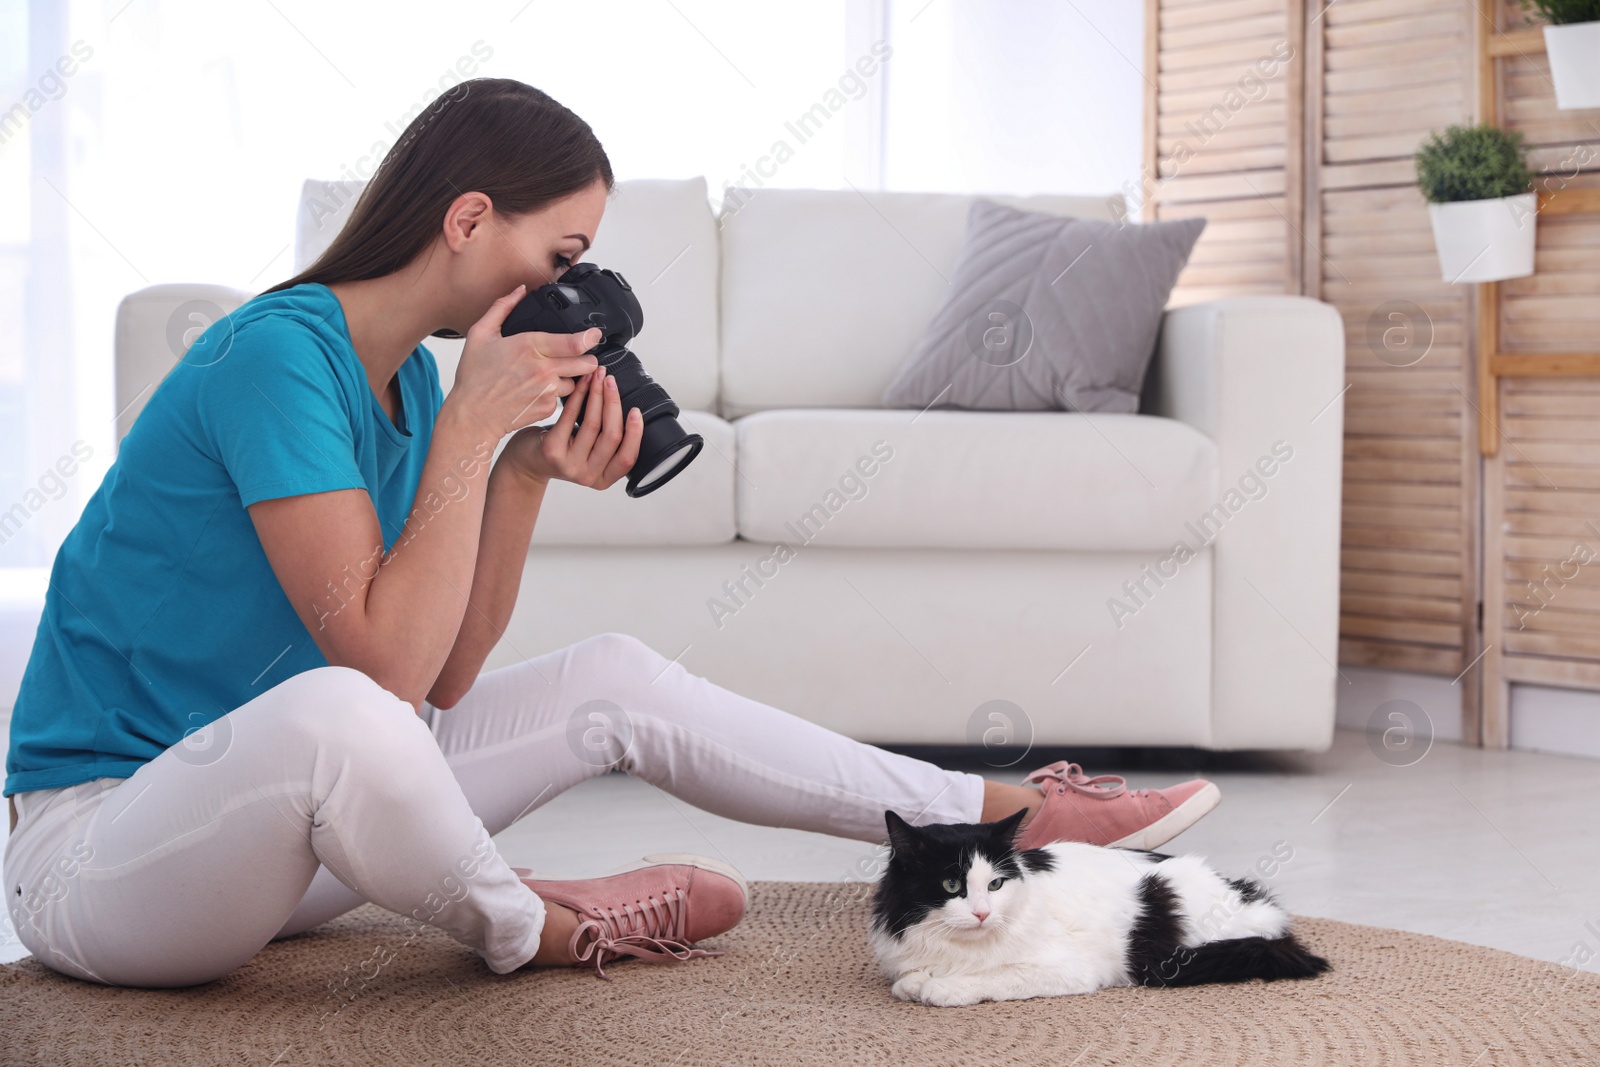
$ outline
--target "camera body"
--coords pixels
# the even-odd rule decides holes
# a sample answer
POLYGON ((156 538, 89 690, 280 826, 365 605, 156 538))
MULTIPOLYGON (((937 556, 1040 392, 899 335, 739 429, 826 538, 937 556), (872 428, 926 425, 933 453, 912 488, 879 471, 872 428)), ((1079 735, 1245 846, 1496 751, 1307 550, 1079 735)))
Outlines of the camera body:
MULTIPOLYGON (((686 467, 703 448, 703 437, 685 432, 678 420, 680 410, 665 389, 645 371, 637 356, 626 345, 643 329, 642 309, 630 285, 620 273, 584 261, 573 265, 557 281, 528 292, 509 314, 500 329, 503 337, 523 332, 580 333, 598 327, 604 335, 599 343, 588 351, 615 378, 623 411, 637 406, 641 413, 644 425, 639 454, 627 477, 626 492, 636 498, 654 491, 686 467)), ((584 413, 579 409, 573 426, 580 425, 584 413)))
POLYGON ((642 309, 630 286, 620 273, 584 261, 571 266, 556 282, 542 286, 525 295, 502 324, 502 335, 533 331, 551 333, 575 333, 598 327, 606 334, 597 348, 624 348, 642 330, 643 322, 642 309))

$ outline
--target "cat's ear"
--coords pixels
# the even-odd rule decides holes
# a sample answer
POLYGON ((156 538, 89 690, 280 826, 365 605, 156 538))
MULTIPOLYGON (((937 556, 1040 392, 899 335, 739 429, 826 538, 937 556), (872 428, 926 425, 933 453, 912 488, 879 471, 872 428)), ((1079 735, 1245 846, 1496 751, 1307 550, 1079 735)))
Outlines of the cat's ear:
POLYGON ((916 829, 892 810, 886 810, 885 817, 890 843, 894 851, 901 854, 915 851, 920 848, 922 841, 916 829))
POLYGON ((1028 807, 1023 807, 1011 815, 1004 818, 993 824, 995 836, 1009 845, 1012 843, 1021 822, 1028 811, 1028 807))

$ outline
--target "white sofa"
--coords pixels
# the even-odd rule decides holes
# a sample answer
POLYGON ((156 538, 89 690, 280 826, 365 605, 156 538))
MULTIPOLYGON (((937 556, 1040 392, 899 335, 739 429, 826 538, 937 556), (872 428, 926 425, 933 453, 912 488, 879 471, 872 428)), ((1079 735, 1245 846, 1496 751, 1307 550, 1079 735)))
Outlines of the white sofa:
MULTIPOLYGON (((968 195, 764 189, 718 218, 700 180, 621 182, 587 259, 623 271, 640 295, 646 323, 633 349, 684 409, 684 424, 707 439, 699 459, 664 489, 643 498, 553 484, 538 522, 513 620, 486 665, 491 668, 608 630, 630 633, 712 681, 866 741, 897 743, 1092 744, 1321 749, 1331 741, 1335 702, 1343 372, 1342 320, 1326 304, 1280 295, 1225 300, 1167 311, 1142 415, 885 410, 878 397, 938 308, 963 237, 968 195), (1179 540, 1199 551, 1173 555, 1179 540)), ((154 286, 129 295, 118 312, 116 348, 119 437, 181 351, 184 326, 233 309, 253 293, 199 284, 154 286)), ((358 185, 306 182, 298 222, 296 268, 314 258, 341 225, 358 185)), ((1115 218, 1121 198, 996 198, 1031 210, 1115 218)), ((461 342, 430 340, 448 393, 461 342)))

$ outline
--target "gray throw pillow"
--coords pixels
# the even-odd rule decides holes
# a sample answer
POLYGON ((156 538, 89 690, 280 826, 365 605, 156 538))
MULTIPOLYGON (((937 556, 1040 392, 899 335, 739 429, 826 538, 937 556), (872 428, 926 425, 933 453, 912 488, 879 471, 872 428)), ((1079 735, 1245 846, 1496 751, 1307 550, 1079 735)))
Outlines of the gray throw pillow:
POLYGON ((1134 413, 1169 294, 1205 225, 1204 218, 1145 223, 1120 223, 1026 212, 979 198, 970 208, 965 241, 951 279, 947 300, 882 396, 885 407, 950 407, 987 410, 1057 410, 1134 413))

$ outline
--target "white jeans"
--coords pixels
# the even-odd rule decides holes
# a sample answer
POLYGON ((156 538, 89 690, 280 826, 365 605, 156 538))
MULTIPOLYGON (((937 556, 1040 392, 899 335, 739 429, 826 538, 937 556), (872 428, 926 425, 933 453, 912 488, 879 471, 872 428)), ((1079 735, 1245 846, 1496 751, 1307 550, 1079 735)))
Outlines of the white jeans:
POLYGON ((517 879, 488 838, 579 781, 619 767, 704 810, 751 823, 806 829, 875 843, 884 839, 883 812, 891 808, 920 824, 979 819, 983 779, 875 748, 719 687, 625 634, 609 633, 483 675, 452 709, 423 708, 424 716, 357 670, 329 666, 293 676, 172 746, 130 776, 17 794, 18 824, 5 845, 7 907, 19 939, 41 962, 62 973, 108 984, 155 987, 191 985, 215 979, 244 963, 272 939, 301 932, 367 901, 443 929, 504 974, 528 962, 537 949, 545 915, 543 902, 517 879))

